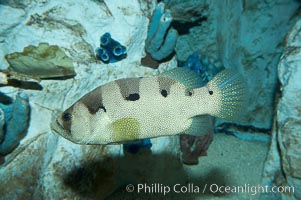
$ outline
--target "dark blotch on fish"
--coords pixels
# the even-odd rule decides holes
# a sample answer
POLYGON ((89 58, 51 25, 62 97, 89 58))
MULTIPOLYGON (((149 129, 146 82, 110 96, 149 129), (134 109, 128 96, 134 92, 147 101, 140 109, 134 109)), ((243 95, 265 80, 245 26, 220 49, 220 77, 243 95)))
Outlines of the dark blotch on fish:
POLYGON ((126 100, 130 101, 134 101, 139 100, 140 96, 138 93, 133 93, 135 94, 130 94, 127 98, 126 96, 126 100))
POLYGON ((167 94, 167 90, 161 90, 161 94, 163 97, 167 97, 168 93, 167 94))

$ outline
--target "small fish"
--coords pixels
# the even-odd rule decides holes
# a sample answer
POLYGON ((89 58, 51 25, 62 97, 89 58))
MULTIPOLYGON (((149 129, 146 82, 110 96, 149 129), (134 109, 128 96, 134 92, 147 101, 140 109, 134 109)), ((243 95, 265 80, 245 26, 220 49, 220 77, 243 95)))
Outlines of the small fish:
POLYGON ((209 82, 204 87, 200 87, 200 77, 194 72, 185 68, 177 68, 163 73, 157 76, 142 78, 129 78, 117 80, 96 88, 81 98, 69 108, 63 112, 58 113, 52 122, 51 127, 54 132, 75 143, 82 144, 104 144, 121 143, 140 139, 174 135, 183 133, 193 135, 199 135, 202 131, 199 130, 208 126, 210 118, 205 116, 210 115, 230 120, 238 118, 244 107, 244 101, 246 94, 245 90, 246 88, 242 78, 239 74, 229 70, 224 70, 219 73, 209 82))

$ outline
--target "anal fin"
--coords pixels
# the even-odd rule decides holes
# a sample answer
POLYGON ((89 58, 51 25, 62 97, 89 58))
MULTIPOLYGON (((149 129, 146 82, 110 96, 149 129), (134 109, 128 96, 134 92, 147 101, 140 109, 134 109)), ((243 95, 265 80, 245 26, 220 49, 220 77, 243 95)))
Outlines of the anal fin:
POLYGON ((199 116, 193 117, 191 126, 185 131, 183 132, 186 134, 196 136, 201 136, 209 134, 211 132, 213 132, 213 117, 209 115, 201 115, 199 116))

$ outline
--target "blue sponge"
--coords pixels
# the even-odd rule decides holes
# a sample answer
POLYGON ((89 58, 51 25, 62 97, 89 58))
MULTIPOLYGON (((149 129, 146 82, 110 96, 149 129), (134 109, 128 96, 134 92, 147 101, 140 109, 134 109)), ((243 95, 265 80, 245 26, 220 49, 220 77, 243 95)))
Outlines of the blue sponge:
POLYGON ((20 140, 24 138, 26 134, 29 125, 30 109, 29 105, 28 96, 24 93, 19 93, 16 98, 16 100, 12 103, 7 105, 0 103, 0 156, 6 155, 13 151, 19 144, 20 140))
POLYGON ((147 37, 146 44, 146 51, 150 54, 152 58, 158 61, 162 60, 166 58, 172 54, 174 50, 178 36, 178 34, 176 30, 170 27, 171 23, 173 19, 169 11, 170 10, 165 10, 165 5, 161 2, 156 7, 151 20, 147 37))

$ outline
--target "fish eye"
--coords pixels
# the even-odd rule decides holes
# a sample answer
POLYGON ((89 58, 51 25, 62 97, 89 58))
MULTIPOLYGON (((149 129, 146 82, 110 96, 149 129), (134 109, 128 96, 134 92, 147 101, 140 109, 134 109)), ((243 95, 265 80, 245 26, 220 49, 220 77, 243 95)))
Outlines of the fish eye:
POLYGON ((209 90, 209 94, 212 95, 213 95, 213 91, 209 90))
POLYGON ((63 121, 70 121, 72 118, 72 114, 70 113, 64 113, 62 117, 63 121))

